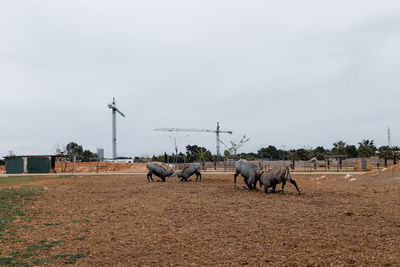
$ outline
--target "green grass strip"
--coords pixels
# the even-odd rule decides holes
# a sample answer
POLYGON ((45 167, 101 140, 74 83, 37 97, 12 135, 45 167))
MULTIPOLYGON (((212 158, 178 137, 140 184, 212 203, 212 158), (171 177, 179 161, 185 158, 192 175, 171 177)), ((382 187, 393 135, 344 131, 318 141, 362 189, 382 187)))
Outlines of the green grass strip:
POLYGON ((25 219, 28 217, 29 213, 24 207, 24 203, 31 201, 32 197, 38 195, 42 192, 42 188, 36 188, 24 186, 25 187, 6 189, 0 189, 0 237, 4 234, 6 230, 12 228, 12 223, 17 217, 21 217, 25 219))

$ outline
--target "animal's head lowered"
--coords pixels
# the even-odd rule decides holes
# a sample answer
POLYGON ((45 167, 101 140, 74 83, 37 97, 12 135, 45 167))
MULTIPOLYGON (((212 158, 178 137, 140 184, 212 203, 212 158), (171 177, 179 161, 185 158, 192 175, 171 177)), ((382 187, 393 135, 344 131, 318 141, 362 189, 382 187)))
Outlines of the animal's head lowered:
POLYGON ((174 175, 174 171, 172 170, 167 170, 167 173, 166 177, 169 177, 174 175))
POLYGON ((171 176, 172 177, 178 177, 179 178, 183 176, 182 173, 183 172, 179 172, 175 171, 171 176))
POLYGON ((258 180, 259 182, 259 187, 262 187, 262 183, 261 179, 260 179, 263 173, 263 171, 261 170, 256 170, 255 175, 255 183, 256 185, 258 180))

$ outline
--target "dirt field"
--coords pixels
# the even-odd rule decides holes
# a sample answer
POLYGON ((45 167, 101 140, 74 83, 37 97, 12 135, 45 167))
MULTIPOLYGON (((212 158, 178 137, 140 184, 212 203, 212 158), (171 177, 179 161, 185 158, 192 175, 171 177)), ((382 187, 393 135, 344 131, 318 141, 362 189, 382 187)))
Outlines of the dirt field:
POLYGON ((176 265, 180 266, 197 265, 217 265, 286 266, 345 265, 400 266, 400 175, 390 174, 355 176, 356 180, 344 179, 344 175, 323 177, 293 175, 303 193, 300 197, 291 184, 287 184, 285 194, 265 194, 261 191, 250 192, 239 187, 234 190, 232 175, 220 174, 204 174, 202 182, 180 183, 177 178, 168 178, 166 183, 147 183, 145 175, 91 176, 54 178, 24 183, 43 188, 41 195, 34 197, 28 208, 32 211, 41 211, 28 222, 18 219, 13 222, 13 242, 7 240, 0 243, 0 249, 3 258, 25 250, 33 244, 51 243, 50 249, 36 249, 36 254, 27 258, 31 263, 35 259, 47 265, 59 265, 60 261, 45 261, 78 254, 76 264, 83 266, 101 266, 176 265))

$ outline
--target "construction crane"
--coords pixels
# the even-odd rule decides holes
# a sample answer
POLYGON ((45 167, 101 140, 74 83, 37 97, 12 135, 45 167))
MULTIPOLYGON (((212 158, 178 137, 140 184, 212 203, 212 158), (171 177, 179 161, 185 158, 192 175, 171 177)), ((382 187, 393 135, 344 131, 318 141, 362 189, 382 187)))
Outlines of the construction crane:
POLYGON ((122 117, 126 117, 125 116, 117 107, 115 101, 115 97, 113 97, 113 101, 112 104, 108 104, 108 109, 109 107, 112 111, 112 154, 114 161, 117 157, 117 140, 116 123, 116 115, 117 111, 122 117))
POLYGON ((163 131, 176 132, 180 131, 187 132, 205 132, 216 133, 216 148, 217 160, 219 160, 220 156, 220 142, 221 144, 220 138, 220 134, 222 133, 226 133, 230 134, 234 133, 230 130, 228 131, 221 131, 220 129, 219 122, 217 122, 217 126, 216 130, 203 129, 185 128, 157 128, 153 130, 156 131, 163 131))

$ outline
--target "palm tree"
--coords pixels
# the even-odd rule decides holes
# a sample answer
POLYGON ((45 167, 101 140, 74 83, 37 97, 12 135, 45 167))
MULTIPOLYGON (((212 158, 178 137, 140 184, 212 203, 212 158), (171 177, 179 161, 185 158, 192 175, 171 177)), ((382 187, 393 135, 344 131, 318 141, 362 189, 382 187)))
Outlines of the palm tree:
POLYGON ((375 155, 376 149, 375 145, 373 140, 363 139, 362 142, 357 143, 359 144, 359 146, 358 151, 360 156, 363 157, 370 157, 375 155))
POLYGON ((346 143, 343 141, 340 140, 332 145, 335 147, 333 147, 332 152, 338 156, 337 158, 339 161, 339 166, 341 170, 342 168, 342 160, 345 156, 346 152, 346 143))
POLYGON ((385 159, 384 160, 384 164, 386 168, 387 166, 387 161, 392 158, 394 154, 392 148, 391 148, 388 146, 383 146, 379 148, 378 152, 379 154, 379 158, 385 159))

